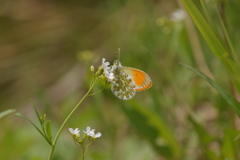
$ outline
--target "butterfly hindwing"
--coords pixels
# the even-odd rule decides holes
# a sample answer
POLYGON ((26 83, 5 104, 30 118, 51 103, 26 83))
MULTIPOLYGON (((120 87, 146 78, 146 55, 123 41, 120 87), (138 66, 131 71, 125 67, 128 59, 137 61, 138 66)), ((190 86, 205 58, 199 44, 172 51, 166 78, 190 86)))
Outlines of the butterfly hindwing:
POLYGON ((121 99, 126 100, 130 99, 135 95, 136 91, 136 86, 133 81, 131 77, 132 76, 130 76, 122 70, 121 69, 117 69, 115 72, 116 83, 112 83, 111 89, 113 94, 117 97, 121 99))

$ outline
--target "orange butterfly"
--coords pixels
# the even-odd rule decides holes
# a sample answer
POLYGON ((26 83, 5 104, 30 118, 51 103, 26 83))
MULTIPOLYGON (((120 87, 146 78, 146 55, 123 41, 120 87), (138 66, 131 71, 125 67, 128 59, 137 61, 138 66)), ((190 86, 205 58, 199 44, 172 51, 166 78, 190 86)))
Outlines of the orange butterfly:
POLYGON ((113 94, 117 97, 121 99, 126 100, 130 99, 135 95, 137 91, 142 91, 151 87, 152 86, 152 82, 148 74, 140 70, 134 68, 122 66, 119 60, 115 60, 113 65, 112 67, 112 71, 114 75, 114 80, 113 78, 114 83, 112 83, 111 89, 113 94))

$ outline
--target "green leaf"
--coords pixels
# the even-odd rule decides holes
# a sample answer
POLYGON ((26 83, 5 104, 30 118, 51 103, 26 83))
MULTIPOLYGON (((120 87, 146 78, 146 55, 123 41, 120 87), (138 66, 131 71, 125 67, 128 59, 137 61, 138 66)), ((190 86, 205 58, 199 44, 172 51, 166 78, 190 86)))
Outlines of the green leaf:
POLYGON ((231 50, 231 55, 232 55, 234 60, 239 64, 239 60, 237 55, 234 49, 228 33, 223 21, 221 18, 219 11, 217 9, 217 13, 218 15, 222 26, 223 32, 226 38, 228 45, 229 43, 230 52, 231 50))
POLYGON ((127 102, 122 108, 123 110, 127 116, 130 122, 140 134, 141 135, 147 139, 152 145, 155 150, 160 154, 168 159, 172 159, 181 157, 181 149, 175 137, 169 129, 165 124, 165 122, 154 112, 141 105, 132 99, 131 101, 128 101, 132 104, 127 106, 127 102))
MULTIPOLYGON (((223 42, 222 38, 216 33, 217 31, 212 28, 212 24, 209 24, 203 16, 195 5, 192 0, 181 0, 182 3, 188 12, 197 27, 207 43, 209 47, 216 56, 221 60, 225 67, 228 71, 235 86, 238 92, 240 93, 240 69, 236 59, 232 59, 236 57, 237 56, 231 57, 232 54, 229 51, 226 46, 223 42)), ((211 16, 207 16, 209 20, 211 16)))
POLYGON ((240 118, 240 103, 229 93, 225 90, 212 80, 202 73, 187 65, 182 63, 179 63, 190 69, 198 75, 204 79, 218 91, 223 97, 233 108, 236 112, 239 118, 240 118))
POLYGON ((0 119, 5 116, 16 111, 15 109, 9 109, 7 110, 6 110, 0 113, 0 119))
POLYGON ((33 122, 24 115, 20 113, 18 113, 14 114, 19 117, 23 118, 30 122, 38 131, 44 138, 44 136, 42 132, 33 122))
POLYGON ((51 120, 50 120, 46 122, 46 131, 49 141, 52 142, 52 137, 51 124, 51 120))
POLYGON ((207 21, 205 19, 198 9, 192 1, 193 0, 181 0, 184 6, 190 15, 192 19, 201 33, 202 35, 205 39, 211 49, 216 56, 220 58, 221 57, 226 54, 228 54, 224 47, 223 48, 223 44, 221 44, 221 40, 219 40, 219 38, 214 32, 207 21))
POLYGON ((31 101, 34 108, 35 114, 36 114, 40 124, 42 125, 42 121, 40 116, 35 106, 34 102, 30 99, 30 101, 31 101))
POLYGON ((37 130, 50 145, 51 145, 51 143, 47 138, 46 136, 45 138, 45 136, 39 128, 29 119, 24 115, 20 113, 16 113, 15 115, 19 117, 23 118, 30 122, 37 130))
POLYGON ((203 1, 204 0, 200 0, 201 5, 203 9, 205 15, 207 19, 207 21, 210 27, 214 33, 224 46, 226 50, 228 49, 220 35, 220 34, 217 29, 215 25, 214 24, 214 23, 209 14, 203 1))
POLYGON ((9 109, 7 110, 6 110, 0 113, 0 119, 5 116, 16 111, 15 109, 9 109))

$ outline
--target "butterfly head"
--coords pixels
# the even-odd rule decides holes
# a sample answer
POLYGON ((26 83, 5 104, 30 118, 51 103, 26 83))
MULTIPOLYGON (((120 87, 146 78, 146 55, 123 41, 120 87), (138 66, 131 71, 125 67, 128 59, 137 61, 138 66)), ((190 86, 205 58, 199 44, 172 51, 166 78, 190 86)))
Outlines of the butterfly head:
POLYGON ((114 70, 115 70, 119 67, 122 67, 121 62, 119 60, 115 60, 113 63, 113 67, 112 65, 113 69, 114 70))
POLYGON ((113 64, 116 66, 121 67, 122 66, 120 61, 119 60, 115 60, 113 64))

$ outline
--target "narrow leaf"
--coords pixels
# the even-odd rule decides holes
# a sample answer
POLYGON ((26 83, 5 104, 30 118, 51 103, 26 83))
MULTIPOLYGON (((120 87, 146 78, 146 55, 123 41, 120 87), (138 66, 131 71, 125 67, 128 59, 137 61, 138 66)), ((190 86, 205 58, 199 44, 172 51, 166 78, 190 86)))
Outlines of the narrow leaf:
POLYGON ((219 11, 217 9, 217 13, 221 23, 224 34, 226 38, 228 45, 229 43, 230 52, 231 50, 231 55, 232 55, 234 60, 239 64, 238 56, 237 55, 234 49, 231 41, 227 30, 224 24, 222 19, 221 18, 219 11))
POLYGON ((240 118, 240 103, 229 93, 221 87, 216 83, 209 78, 207 76, 191 67, 185 64, 181 63, 179 63, 190 69, 204 79, 218 91, 223 97, 233 108, 236 112, 239 118, 240 118))
POLYGON ((209 47, 212 51, 222 62, 230 74, 232 80, 238 92, 240 93, 240 69, 238 63, 236 63, 235 57, 231 57, 231 54, 224 43, 223 42, 222 38, 217 35, 211 27, 211 26, 203 16, 198 9, 192 0, 181 0, 182 3, 188 12, 197 27, 207 43, 209 47))
POLYGON ((211 49, 216 56, 220 58, 221 57, 226 54, 228 54, 224 47, 223 46, 221 42, 221 40, 219 40, 219 38, 214 32, 207 21, 205 19, 193 2, 192 0, 181 0, 184 6, 190 15, 195 24, 198 28, 202 35, 205 39, 211 49))
POLYGON ((33 101, 30 99, 30 101, 31 101, 33 106, 38 119, 41 125, 42 125, 42 121, 38 112, 33 101))
POLYGON ((51 121, 50 120, 46 122, 46 131, 49 141, 52 142, 52 136, 51 125, 51 121))
POLYGON ((30 122, 38 131, 44 138, 44 136, 42 132, 33 122, 24 115, 20 113, 18 113, 14 114, 19 117, 23 118, 30 122))
POLYGON ((214 33, 224 46, 226 50, 228 49, 218 31, 211 18, 209 14, 203 1, 204 0, 200 0, 201 4, 202 7, 205 15, 207 19, 207 21, 209 24, 214 33))
POLYGON ((0 119, 5 116, 16 111, 15 109, 9 109, 7 110, 6 110, 0 113, 0 119))
POLYGON ((16 113, 15 115, 19 117, 23 118, 30 122, 37 130, 50 145, 51 145, 51 142, 46 138, 48 137, 45 137, 41 130, 29 119, 24 115, 20 113, 16 113))

